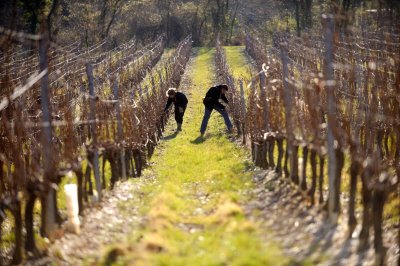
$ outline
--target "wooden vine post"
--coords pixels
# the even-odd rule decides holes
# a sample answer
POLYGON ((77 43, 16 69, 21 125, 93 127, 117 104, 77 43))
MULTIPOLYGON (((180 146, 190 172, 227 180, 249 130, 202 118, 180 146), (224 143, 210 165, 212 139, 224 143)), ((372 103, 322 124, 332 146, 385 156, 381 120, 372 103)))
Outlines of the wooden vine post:
POLYGON ((126 169, 125 150, 123 140, 124 139, 123 134, 123 128, 121 118, 121 99, 119 96, 118 77, 114 77, 113 88, 113 92, 114 100, 117 101, 116 104, 116 109, 117 127, 118 141, 121 146, 120 155, 121 164, 122 170, 122 178, 125 179, 127 178, 126 169))
POLYGON ((246 144, 246 131, 247 129, 245 127, 246 121, 245 123, 246 117, 246 103, 244 89, 243 85, 243 81, 241 79, 239 82, 240 86, 241 100, 241 105, 242 111, 241 109, 242 115, 242 122, 241 120, 242 126, 242 132, 243 138, 242 143, 245 144, 246 144))
POLYGON ((43 124, 42 139, 42 158, 44 173, 44 179, 46 182, 46 191, 47 193, 42 200, 42 232, 45 236, 49 236, 57 229, 55 201, 55 189, 53 188, 54 178, 54 164, 52 158, 51 142, 52 138, 51 118, 49 94, 49 84, 48 67, 48 62, 49 38, 46 30, 42 30, 43 35, 39 43, 39 63, 40 71, 46 71, 46 73, 41 80, 41 89, 40 100, 42 111, 42 120, 43 124))
POLYGON ((263 107, 263 130, 265 131, 264 133, 269 131, 269 122, 268 115, 269 117, 268 110, 268 102, 266 92, 266 72, 263 64, 263 72, 262 70, 259 74, 260 82, 261 96, 263 107))
POLYGON ((337 164, 335 148, 336 142, 334 134, 336 110, 336 105, 334 87, 335 84, 334 79, 334 70, 333 65, 334 53, 333 49, 334 41, 334 19, 333 15, 322 15, 325 22, 325 71, 324 75, 325 79, 325 87, 327 94, 327 115, 328 119, 327 130, 327 139, 328 161, 328 184, 329 188, 328 203, 328 216, 332 224, 336 224, 338 219, 339 211, 339 201, 336 196, 339 195, 340 183, 340 179, 336 176, 337 164))
POLYGON ((90 114, 89 113, 91 123, 90 126, 90 131, 92 139, 93 155, 93 169, 95 178, 96 186, 96 190, 98 195, 98 199, 101 200, 102 196, 102 189, 100 176, 99 161, 99 154, 97 145, 96 122, 96 113, 95 115, 96 109, 96 101, 94 92, 93 69, 91 63, 86 63, 86 72, 88 79, 89 90, 90 114))
POLYGON ((295 156, 294 144, 293 146, 294 138, 292 124, 292 107, 293 101, 292 90, 289 85, 288 80, 289 76, 288 71, 288 62, 287 47, 287 43, 282 43, 281 46, 282 73, 283 86, 284 90, 285 127, 286 127, 287 155, 290 161, 291 171, 290 175, 293 182, 297 184, 299 180, 296 180, 296 176, 298 179, 298 174, 294 173, 293 169, 297 167, 292 167, 295 165, 294 158, 298 158, 295 156))

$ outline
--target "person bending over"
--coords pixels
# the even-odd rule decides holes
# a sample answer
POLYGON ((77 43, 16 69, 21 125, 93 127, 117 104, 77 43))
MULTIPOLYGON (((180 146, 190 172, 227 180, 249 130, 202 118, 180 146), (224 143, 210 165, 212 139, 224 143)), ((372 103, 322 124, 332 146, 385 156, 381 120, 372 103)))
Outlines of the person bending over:
POLYGON ((168 100, 165 107, 164 112, 167 112, 172 103, 174 104, 175 110, 175 119, 177 123, 177 131, 181 131, 182 130, 182 126, 184 114, 188 103, 187 97, 182 92, 178 92, 175 88, 169 88, 167 91, 168 100))
POLYGON ((205 110, 200 130, 201 136, 204 136, 210 116, 213 110, 215 110, 221 114, 227 127, 228 133, 232 133, 232 124, 230 120, 227 112, 224 105, 219 101, 220 99, 228 105, 228 101, 225 94, 228 90, 228 86, 226 84, 222 84, 210 88, 206 94, 203 100, 203 104, 205 105, 205 110))

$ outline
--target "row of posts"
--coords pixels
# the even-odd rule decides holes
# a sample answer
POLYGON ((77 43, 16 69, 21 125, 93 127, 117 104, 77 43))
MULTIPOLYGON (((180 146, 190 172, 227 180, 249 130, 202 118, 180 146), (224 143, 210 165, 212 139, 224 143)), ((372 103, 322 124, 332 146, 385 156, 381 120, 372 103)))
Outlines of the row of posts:
MULTIPOLYGON (((327 93, 327 118, 328 116, 327 135, 328 167, 328 183, 329 187, 328 204, 328 213, 330 221, 334 224, 337 223, 339 209, 339 202, 338 198, 340 186, 340 179, 335 176, 336 170, 335 139, 333 132, 335 122, 336 106, 334 88, 334 70, 333 66, 334 54, 334 16, 328 15, 324 17, 326 23, 325 44, 325 70, 324 76, 326 81, 325 86, 327 93)), ((293 143, 295 140, 292 124, 292 114, 293 92, 289 83, 289 71, 288 48, 287 43, 281 43, 280 49, 281 53, 282 69, 284 96, 285 121, 287 145, 287 150, 291 169, 297 169, 297 160, 293 152, 293 143)), ((263 69, 258 75, 260 82, 261 95, 263 111, 263 126, 265 133, 270 131, 267 94, 266 87, 266 83, 267 69, 263 69)), ((241 98, 244 117, 246 116, 246 110, 243 83, 240 79, 241 98)), ((243 144, 247 140, 243 135, 243 144)))
MULTIPOLYGON (((56 217, 56 212, 54 204, 56 194, 55 189, 51 184, 54 180, 54 165, 51 146, 52 140, 52 127, 49 92, 49 77, 47 72, 41 80, 41 106, 43 113, 42 121, 44 125, 42 137, 42 146, 43 158, 44 176, 48 183, 47 203, 45 207, 45 223, 44 228, 46 233, 52 232, 57 228, 56 217)), ((94 88, 93 68, 91 63, 86 63, 86 73, 88 80, 90 113, 89 111, 90 129, 90 134, 92 139, 93 167, 97 196, 100 201, 102 197, 102 188, 100 175, 99 156, 99 150, 96 129, 96 100, 94 88)), ((114 98, 117 102, 116 107, 117 128, 118 140, 123 146, 123 130, 122 126, 118 83, 116 75, 113 82, 113 94, 114 98)), ((48 69, 48 60, 49 42, 48 35, 44 34, 39 43, 40 68, 40 72, 44 70, 48 69)), ((126 179, 125 150, 122 146, 121 151, 122 179, 126 179)))

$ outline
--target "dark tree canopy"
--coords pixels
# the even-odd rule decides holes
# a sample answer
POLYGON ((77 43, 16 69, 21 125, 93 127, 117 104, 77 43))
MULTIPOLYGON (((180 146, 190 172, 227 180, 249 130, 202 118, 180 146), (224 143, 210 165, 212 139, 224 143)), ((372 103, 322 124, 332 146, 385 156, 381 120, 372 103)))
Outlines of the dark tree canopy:
POLYGON ((115 46, 135 36, 141 42, 149 42, 164 32, 167 38, 167 45, 171 46, 188 34, 192 34, 195 45, 212 45, 217 34, 221 37, 221 41, 226 44, 243 43, 243 31, 249 29, 258 31, 261 35, 270 36, 277 31, 284 31, 299 35, 304 31, 321 27, 321 13, 337 13, 349 18, 346 23, 342 23, 343 27, 360 24, 360 19, 364 15, 369 15, 368 10, 377 10, 380 17, 377 21, 376 27, 398 23, 400 8, 400 0, 292 0, 288 1, 270 0, 159 0, 103 0, 99 1, 93 0, 2 0, 0 4, 0 25, 9 28, 19 29, 29 33, 38 33, 40 29, 39 24, 44 21, 50 32, 50 38, 60 44, 76 41, 80 41, 88 46, 105 38, 109 38, 115 46), (360 18, 354 19, 356 13, 360 18))

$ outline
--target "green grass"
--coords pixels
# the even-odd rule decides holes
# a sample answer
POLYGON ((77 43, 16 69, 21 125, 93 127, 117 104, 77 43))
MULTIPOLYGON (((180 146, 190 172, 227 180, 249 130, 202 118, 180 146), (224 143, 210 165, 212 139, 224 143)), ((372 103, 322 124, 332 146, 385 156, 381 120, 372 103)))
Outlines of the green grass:
POLYGON ((246 191, 252 187, 251 173, 247 170, 250 164, 247 153, 230 142, 224 133, 225 128, 221 117, 214 113, 209 122, 209 126, 204 142, 199 139, 199 128, 203 112, 202 98, 207 90, 213 83, 214 49, 197 49, 192 73, 193 83, 188 93, 189 101, 182 132, 173 138, 172 131, 176 124, 172 120, 165 134, 168 140, 163 141, 152 160, 155 166, 146 170, 143 179, 156 175, 156 182, 148 182, 142 190, 143 206, 140 210, 148 219, 140 233, 134 232, 127 243, 110 246, 105 254, 102 263, 104 265, 126 265, 130 264, 141 265, 285 265, 290 261, 283 257, 278 247, 272 244, 263 242, 257 225, 246 218, 240 204, 248 198, 246 191))
POLYGON ((225 49, 226 57, 227 62, 231 69, 232 73, 232 75, 236 77, 237 78, 242 78, 245 80, 249 80, 259 71, 256 71, 254 67, 251 63, 249 58, 246 56, 245 51, 245 46, 225 46, 224 49, 225 49))

